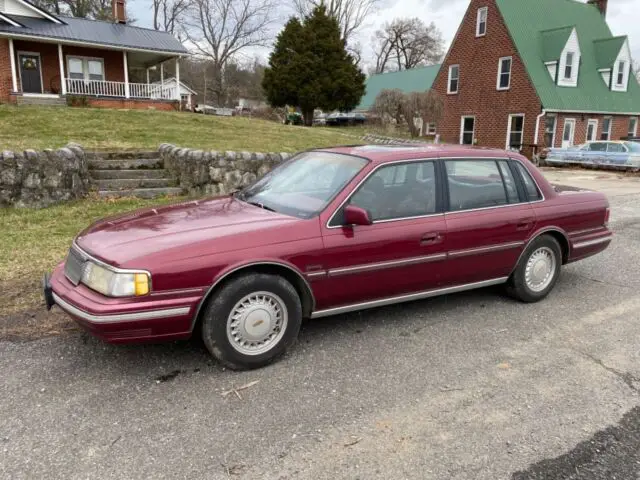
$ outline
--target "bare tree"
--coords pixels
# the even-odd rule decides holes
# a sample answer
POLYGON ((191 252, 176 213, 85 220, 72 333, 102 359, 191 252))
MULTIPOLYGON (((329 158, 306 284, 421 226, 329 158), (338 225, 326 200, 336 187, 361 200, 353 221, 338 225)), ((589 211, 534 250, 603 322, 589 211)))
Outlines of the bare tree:
POLYGON ((153 29, 165 31, 175 35, 180 33, 179 30, 184 20, 186 14, 192 3, 192 0, 152 0, 153 29))
POLYGON ((375 54, 376 62, 376 73, 382 73, 386 71, 396 71, 409 69, 439 61, 443 53, 443 44, 442 34, 433 22, 428 25, 418 18, 410 18, 396 19, 389 23, 385 24, 383 28, 375 33, 374 40, 376 44, 375 54))
POLYGON ((383 125, 388 124, 391 120, 395 121, 396 125, 400 125, 402 121, 402 111, 405 100, 405 95, 400 89, 384 89, 376 96, 372 110, 378 117, 383 125))
POLYGON ((440 120, 442 116, 444 108, 444 102, 440 95, 433 90, 429 90, 424 92, 413 92, 406 95, 403 104, 403 114, 408 124, 410 133, 414 137, 419 136, 421 128, 431 123, 437 124, 440 120))
POLYGON ((293 6, 297 13, 303 17, 308 16, 316 7, 323 6, 327 9, 327 14, 336 18, 340 26, 342 38, 347 43, 351 38, 363 25, 366 19, 375 11, 380 0, 292 0, 293 6))
POLYGON ((224 102, 226 86, 224 79, 224 69, 228 63, 244 50, 253 47, 266 46, 271 38, 270 31, 275 5, 275 0, 195 0, 190 10, 190 22, 185 34, 200 54, 211 61, 213 72, 212 89, 218 103, 224 102))

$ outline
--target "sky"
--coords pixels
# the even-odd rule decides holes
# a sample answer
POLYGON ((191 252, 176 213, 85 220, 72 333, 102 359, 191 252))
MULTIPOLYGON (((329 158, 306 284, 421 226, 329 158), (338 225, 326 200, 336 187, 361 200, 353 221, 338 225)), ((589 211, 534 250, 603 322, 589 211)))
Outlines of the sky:
MULTIPOLYGON (((449 47, 470 0, 382 0, 378 9, 360 30, 358 38, 363 48, 363 59, 366 66, 371 65, 371 60, 373 56, 373 47, 371 38, 377 29, 381 28, 383 24, 395 18, 419 16, 426 24, 433 21, 443 34, 445 49, 449 47)), ((614 35, 628 35, 633 59, 640 63, 640 28, 638 28, 638 12, 640 12, 640 0, 609 0, 607 16, 608 24, 614 35)), ((134 0, 130 5, 131 12, 138 20, 137 24, 141 26, 151 26, 150 0, 134 0)), ((246 53, 247 58, 257 56, 266 60, 270 49, 256 49, 246 53)), ((280 23, 284 24, 286 16, 282 17, 280 23)))

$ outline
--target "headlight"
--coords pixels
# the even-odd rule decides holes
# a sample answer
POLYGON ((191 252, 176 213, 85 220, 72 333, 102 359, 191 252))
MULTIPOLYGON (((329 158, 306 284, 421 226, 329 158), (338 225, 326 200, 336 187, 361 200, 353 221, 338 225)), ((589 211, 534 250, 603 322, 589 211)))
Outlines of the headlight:
POLYGON ((116 297, 139 296, 148 294, 150 290, 150 279, 148 274, 144 272, 136 272, 118 273, 90 261, 85 264, 82 277, 82 283, 94 290, 106 296, 116 297))

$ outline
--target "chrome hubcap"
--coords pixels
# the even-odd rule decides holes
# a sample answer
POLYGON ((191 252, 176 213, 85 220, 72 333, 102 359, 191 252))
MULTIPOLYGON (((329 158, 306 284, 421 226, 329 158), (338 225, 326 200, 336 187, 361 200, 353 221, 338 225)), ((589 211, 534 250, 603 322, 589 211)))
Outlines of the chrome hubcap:
POLYGON ((547 288, 554 278, 556 265, 556 260, 554 252, 549 247, 541 247, 533 252, 528 259, 525 270, 525 282, 528 288, 535 292, 540 292, 547 288))
POLYGON ((286 306, 280 297, 271 292, 259 291, 245 296, 233 307, 227 321, 227 337, 234 349, 245 355, 258 355, 269 351, 279 343, 286 329, 288 318, 286 306))

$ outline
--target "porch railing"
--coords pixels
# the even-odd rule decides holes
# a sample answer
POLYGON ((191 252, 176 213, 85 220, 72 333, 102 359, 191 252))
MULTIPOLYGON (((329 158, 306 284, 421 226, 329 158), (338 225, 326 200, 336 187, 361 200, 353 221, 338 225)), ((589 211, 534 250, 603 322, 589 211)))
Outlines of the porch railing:
MULTIPOLYGON (((123 82, 91 80, 66 78, 65 80, 66 84, 66 93, 72 95, 80 95, 112 97, 126 97, 126 84, 123 82)), ((160 99, 171 100, 176 99, 176 91, 175 87, 157 84, 135 83, 129 83, 129 98, 144 99, 160 99)))

